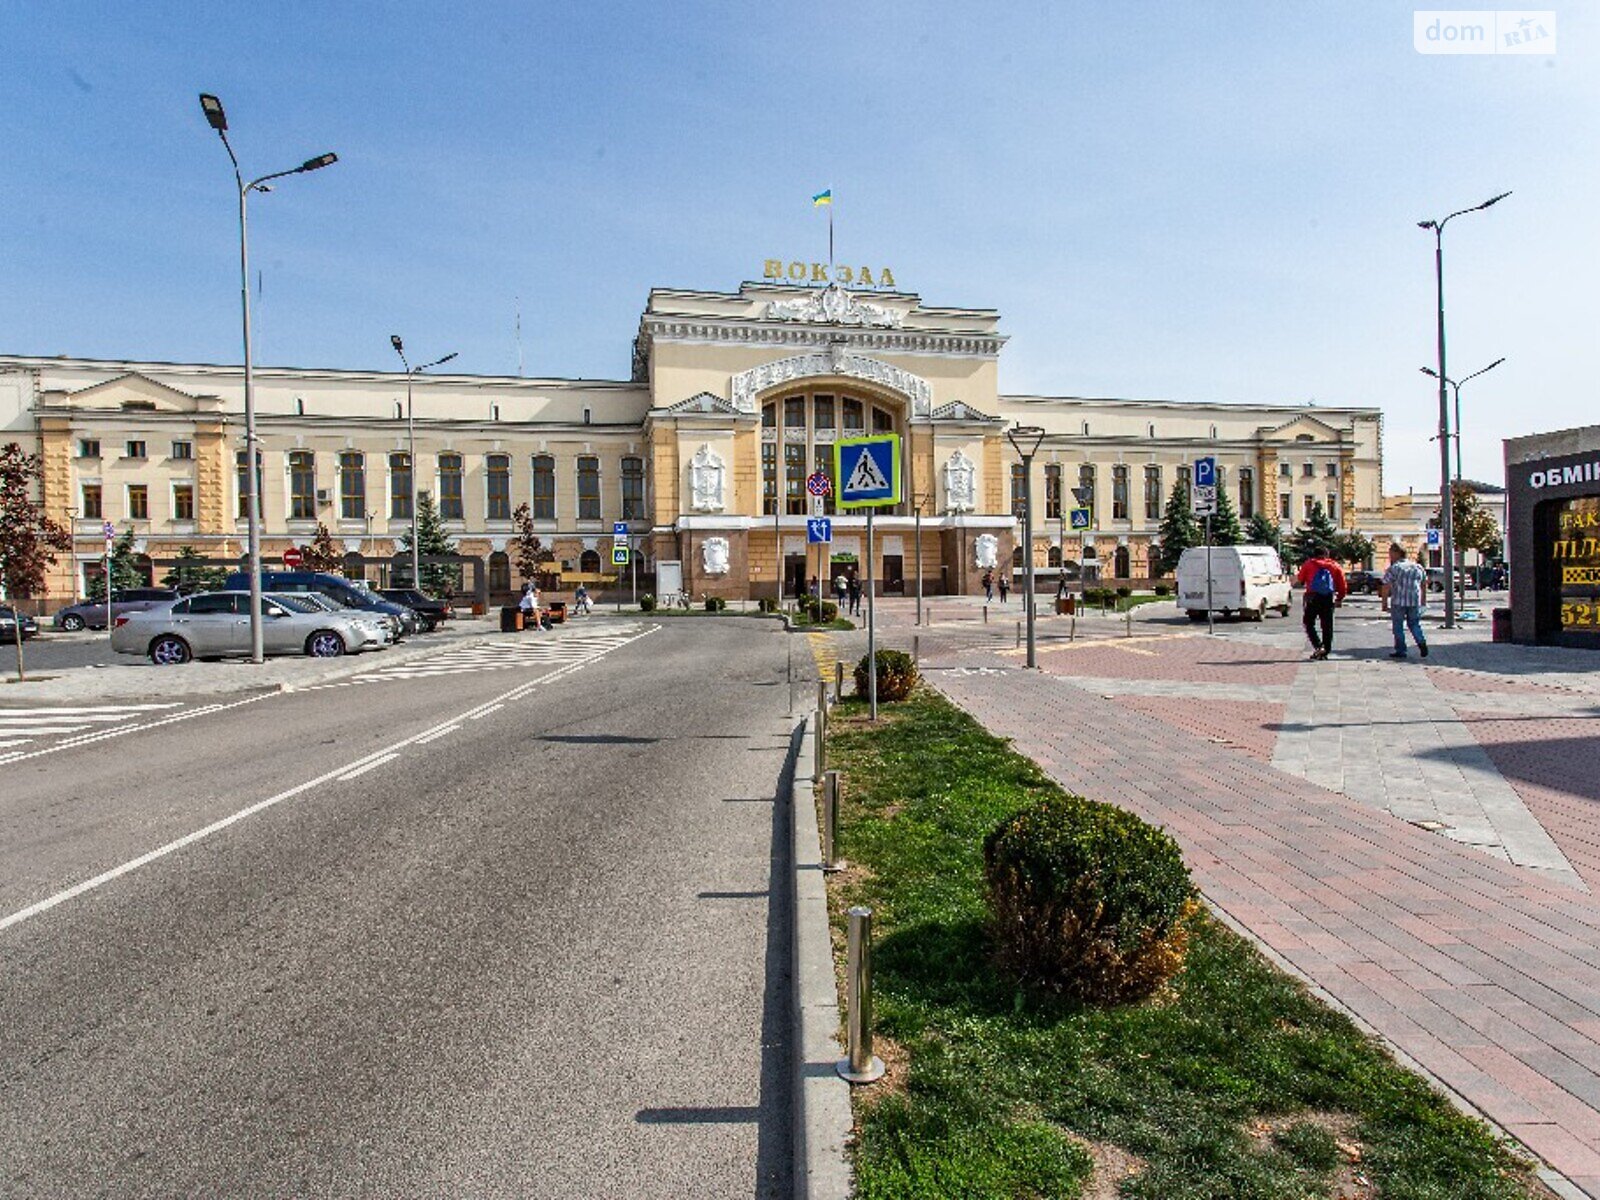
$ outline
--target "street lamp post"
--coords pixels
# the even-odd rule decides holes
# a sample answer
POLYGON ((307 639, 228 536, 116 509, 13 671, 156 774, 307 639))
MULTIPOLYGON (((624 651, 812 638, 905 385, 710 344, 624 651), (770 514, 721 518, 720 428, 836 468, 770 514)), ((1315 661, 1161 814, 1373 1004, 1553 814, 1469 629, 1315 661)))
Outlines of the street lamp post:
MULTIPOLYGON (((1464 474, 1462 462, 1462 425, 1460 395, 1460 389, 1467 382, 1492 370, 1507 360, 1503 356, 1485 367, 1464 377, 1459 381, 1446 379, 1442 382, 1449 384, 1452 390, 1454 401, 1453 405, 1455 426, 1454 435, 1456 457, 1455 476, 1455 486, 1461 486, 1464 480, 1464 474)), ((1437 374, 1432 368, 1422 367, 1421 371, 1428 376, 1437 378, 1437 374)), ((1457 549, 1452 565, 1456 565, 1455 559, 1464 562, 1464 554, 1457 549)), ((1453 515, 1453 489, 1449 500, 1453 515)), ((1452 591, 1456 580, 1451 579, 1450 586, 1452 591)), ((1441 510, 1444 506, 1443 496, 1441 502, 1441 510)))
MULTIPOLYGON (((1448 572, 1453 574, 1454 548, 1449 444, 1450 432, 1447 386, 1446 345, 1442 260, 1442 235, 1444 227, 1454 217, 1486 209, 1510 195, 1510 191, 1497 195, 1479 205, 1454 212, 1441 220, 1425 220, 1417 223, 1420 228, 1434 232, 1436 240, 1436 267, 1438 384, 1441 502, 1442 558, 1448 572)), ((1453 578, 1445 588, 1445 628, 1455 628, 1455 594, 1453 578)))
POLYGON ((914 554, 916 578, 916 616, 915 623, 919 628, 923 620, 923 576, 921 523, 923 505, 929 498, 927 493, 913 495, 913 502, 915 521, 915 550, 914 554))
POLYGON ((222 104, 215 95, 201 94, 199 100, 208 124, 218 133, 233 166, 238 191, 244 367, 245 438, 251 647, 251 662, 258 664, 264 662, 260 536, 261 514, 259 478, 257 467, 259 451, 255 420, 251 317, 248 283, 247 200, 251 191, 271 191, 266 185, 272 180, 290 175, 318 170, 337 162, 337 156, 330 152, 308 160, 294 168, 265 175, 246 183, 227 137, 228 124, 222 104))
POLYGON ((458 353, 453 352, 429 363, 412 368, 407 361, 400 335, 391 335, 391 343, 405 368, 407 381, 407 395, 408 459, 410 482, 411 546, 412 569, 411 586, 421 591, 418 509, 417 464, 413 407, 413 379, 416 374, 454 359, 458 353))
POLYGON ((1024 596, 1026 608, 1026 667, 1036 668, 1035 615, 1035 585, 1032 540, 1032 485, 1031 464, 1045 435, 1043 427, 1018 425, 1007 431, 1007 435, 1023 464, 1023 528, 1024 596))

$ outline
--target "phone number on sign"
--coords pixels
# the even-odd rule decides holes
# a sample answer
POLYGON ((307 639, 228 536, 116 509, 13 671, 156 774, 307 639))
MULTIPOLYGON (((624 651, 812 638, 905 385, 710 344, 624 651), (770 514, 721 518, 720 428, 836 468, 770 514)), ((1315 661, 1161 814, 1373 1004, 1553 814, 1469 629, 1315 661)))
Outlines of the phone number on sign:
POLYGON ((1562 628, 1593 629, 1600 630, 1600 604, 1588 603, 1563 603, 1561 613, 1562 628))

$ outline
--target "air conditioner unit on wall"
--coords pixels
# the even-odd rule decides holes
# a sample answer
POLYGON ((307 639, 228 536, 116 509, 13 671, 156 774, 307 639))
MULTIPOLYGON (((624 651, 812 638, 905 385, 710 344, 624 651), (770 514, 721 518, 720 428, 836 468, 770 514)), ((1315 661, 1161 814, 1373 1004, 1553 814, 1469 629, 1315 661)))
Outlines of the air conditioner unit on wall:
POLYGON ((331 504, 331 489, 316 489, 316 503, 320 506, 326 506, 331 504))

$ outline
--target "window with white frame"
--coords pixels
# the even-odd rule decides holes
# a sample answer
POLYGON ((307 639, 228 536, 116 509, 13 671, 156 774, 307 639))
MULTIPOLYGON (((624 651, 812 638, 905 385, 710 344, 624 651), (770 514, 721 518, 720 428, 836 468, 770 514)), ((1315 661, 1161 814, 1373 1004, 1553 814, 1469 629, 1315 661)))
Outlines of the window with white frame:
POLYGON ((129 484, 126 489, 126 508, 128 518, 132 520, 149 520, 148 486, 141 484, 129 484))
POLYGON ((636 521, 643 520, 645 516, 645 484, 644 461, 641 457, 624 457, 621 461, 621 519, 625 521, 636 521))
POLYGON ((462 455, 452 452, 440 453, 437 460, 438 480, 438 506, 440 518, 444 520, 460 521, 464 519, 463 482, 464 470, 462 455))
POLYGON ((289 519, 300 521, 314 520, 316 515, 315 500, 315 471, 313 452, 301 450, 291 452, 288 457, 290 504, 289 519))
POLYGON ((532 460, 532 516, 534 520, 551 521, 556 518, 556 483, 555 458, 549 455, 537 455, 532 460))
POLYGON ((357 451, 345 451, 340 454, 338 459, 340 488, 340 516, 342 520, 357 521, 364 520, 366 516, 366 488, 364 455, 357 451))
MULTIPOLYGON (((486 457, 486 518, 492 521, 510 521, 512 512, 511 501, 510 456, 502 454, 491 454, 486 457)), ((459 487, 459 458, 457 458, 457 482, 459 487)), ((460 506, 458 493, 457 502, 458 511, 460 506)))
POLYGON ((81 488, 81 515, 82 519, 96 520, 103 519, 102 492, 102 485, 96 484, 83 484, 81 488))
POLYGON ((577 473, 578 521, 597 521, 601 519, 601 494, 600 461, 597 456, 580 456, 577 461, 577 473))
POLYGON ((189 483, 175 483, 172 488, 172 516, 175 521, 193 521, 195 512, 194 499, 194 486, 189 483))
POLYGON ((409 519, 412 515, 412 466, 409 454, 402 451, 394 451, 388 455, 389 481, 389 515, 391 519, 409 519))

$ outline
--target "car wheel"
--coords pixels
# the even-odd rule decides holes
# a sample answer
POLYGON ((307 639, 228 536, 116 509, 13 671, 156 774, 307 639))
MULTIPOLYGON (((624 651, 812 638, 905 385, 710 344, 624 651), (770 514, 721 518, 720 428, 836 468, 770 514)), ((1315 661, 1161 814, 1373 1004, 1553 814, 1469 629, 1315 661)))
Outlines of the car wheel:
POLYGON ((335 631, 323 630, 312 634, 306 641, 306 654, 315 657, 337 657, 345 654, 345 646, 342 638, 335 631))
POLYGON ((1205 620, 1206 616, 1205 612, 1197 610, 1186 610, 1188 618, 1193 622, 1199 622, 1205 620))
POLYGON ((76 614, 70 614, 63 617, 60 623, 61 628, 65 631, 72 632, 82 631, 86 626, 84 618, 76 614))
POLYGON ((158 638, 150 645, 149 656, 155 665, 179 665, 191 661, 192 653, 187 643, 177 636, 165 635, 158 638))
POLYGON ((1253 620, 1257 622, 1264 622, 1266 617, 1267 607, 1266 602, 1263 600, 1252 615, 1253 620))

